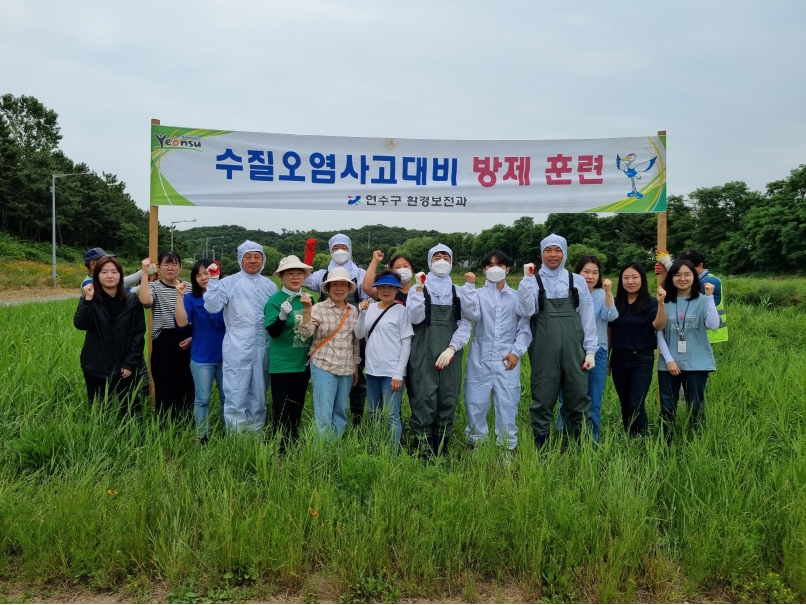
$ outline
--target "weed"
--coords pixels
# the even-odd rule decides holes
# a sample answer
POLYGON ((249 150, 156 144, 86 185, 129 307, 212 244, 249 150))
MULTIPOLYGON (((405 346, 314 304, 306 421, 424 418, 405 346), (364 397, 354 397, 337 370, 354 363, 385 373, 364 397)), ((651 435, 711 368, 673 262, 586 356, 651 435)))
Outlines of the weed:
POLYGON ((394 584, 397 579, 397 575, 393 575, 387 580, 380 576, 374 577, 361 576, 358 580, 349 586, 351 592, 347 595, 341 595, 340 600, 344 603, 397 603, 401 596, 401 592, 394 584))

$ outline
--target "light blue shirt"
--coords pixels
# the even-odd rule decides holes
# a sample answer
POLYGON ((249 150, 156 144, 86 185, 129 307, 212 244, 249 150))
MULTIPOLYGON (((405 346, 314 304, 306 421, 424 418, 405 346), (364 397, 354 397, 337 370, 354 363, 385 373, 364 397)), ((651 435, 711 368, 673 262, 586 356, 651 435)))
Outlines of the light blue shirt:
POLYGON ((605 291, 601 288, 596 288, 591 292, 591 296, 594 306, 594 314, 598 339, 598 347, 607 350, 608 344, 607 332, 608 322, 618 319, 618 313, 614 300, 609 309, 605 304, 605 291))

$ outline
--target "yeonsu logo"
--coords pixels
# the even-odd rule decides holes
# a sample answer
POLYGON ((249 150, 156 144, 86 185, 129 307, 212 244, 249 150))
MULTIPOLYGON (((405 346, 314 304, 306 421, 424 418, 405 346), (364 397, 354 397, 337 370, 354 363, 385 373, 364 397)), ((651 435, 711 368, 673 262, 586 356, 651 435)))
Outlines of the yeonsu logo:
POLYGON ((183 135, 179 136, 171 136, 164 134, 153 134, 158 141, 161 148, 200 148, 202 145, 200 137, 183 135))

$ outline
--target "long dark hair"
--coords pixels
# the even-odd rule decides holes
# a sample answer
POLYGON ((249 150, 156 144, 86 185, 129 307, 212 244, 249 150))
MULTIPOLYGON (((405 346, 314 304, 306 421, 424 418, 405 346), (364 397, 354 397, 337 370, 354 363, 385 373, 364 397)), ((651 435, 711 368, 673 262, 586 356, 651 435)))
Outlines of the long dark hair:
POLYGON ((106 264, 111 263, 115 266, 119 273, 119 281, 117 285, 115 295, 112 297, 121 300, 125 300, 126 296, 126 291, 123 282, 123 270, 121 265, 117 258, 110 256, 104 256, 97 260, 95 266, 93 273, 93 285, 95 294, 92 299, 97 302, 101 301, 101 296, 104 291, 99 278, 100 273, 102 269, 106 264))
POLYGON ((202 296, 204 292, 198 284, 196 280, 196 277, 200 271, 210 266, 214 261, 207 259, 201 259, 194 264, 190 272, 191 293, 194 298, 198 298, 202 296))
POLYGON ((598 281, 594 287, 595 289, 602 288, 603 280, 601 263, 597 257, 593 255, 585 255, 580 258, 575 267, 574 272, 579 275, 586 264, 594 264, 598 267, 599 273, 598 281))
POLYGON ((628 294, 623 285, 623 275, 626 270, 633 269, 637 271, 641 278, 641 286, 638 292, 637 298, 632 307, 632 314, 641 315, 653 299, 649 293, 646 272, 643 266, 639 262, 630 261, 623 266, 620 270, 618 284, 618 288, 615 300, 616 307, 620 314, 625 312, 629 307, 628 294))
POLYGON ((700 280, 694 264, 688 260, 683 259, 676 261, 669 269, 664 284, 664 288, 666 291, 665 301, 676 303, 678 296, 677 288, 674 285, 673 278, 680 270, 684 266, 688 267, 692 272, 693 278, 690 295, 688 300, 692 300, 696 298, 700 295, 700 280))

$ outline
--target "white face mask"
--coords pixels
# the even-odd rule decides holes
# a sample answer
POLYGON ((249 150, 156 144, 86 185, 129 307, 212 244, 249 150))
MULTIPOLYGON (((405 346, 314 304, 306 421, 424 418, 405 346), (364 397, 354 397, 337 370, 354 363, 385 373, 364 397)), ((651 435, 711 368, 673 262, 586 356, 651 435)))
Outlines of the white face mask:
POLYGON ((350 257, 349 251, 343 250, 336 250, 331 253, 332 260, 339 264, 344 264, 350 257))
POLYGON ((400 278, 402 284, 409 283, 411 280, 413 275, 411 270, 403 268, 396 270, 400 278))
POLYGON ((487 269, 486 274, 486 279, 491 282, 496 283, 500 282, 504 279, 506 275, 506 271, 504 268, 497 266, 492 266, 487 269))
POLYGON ((432 263, 431 269, 436 275, 441 276, 445 276, 449 274, 451 270, 451 263, 447 261, 441 259, 432 263))

